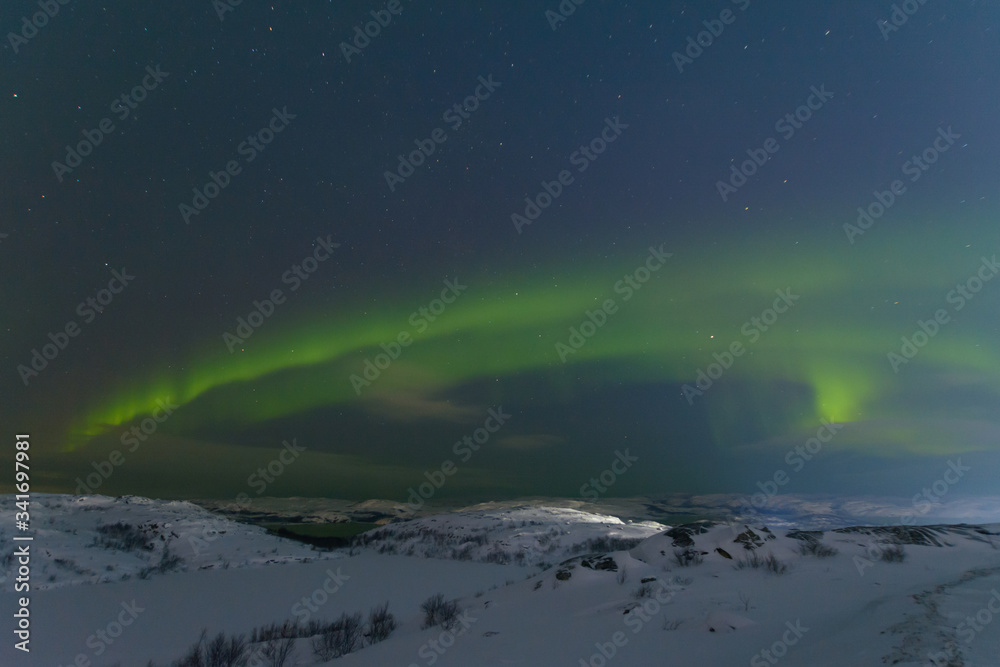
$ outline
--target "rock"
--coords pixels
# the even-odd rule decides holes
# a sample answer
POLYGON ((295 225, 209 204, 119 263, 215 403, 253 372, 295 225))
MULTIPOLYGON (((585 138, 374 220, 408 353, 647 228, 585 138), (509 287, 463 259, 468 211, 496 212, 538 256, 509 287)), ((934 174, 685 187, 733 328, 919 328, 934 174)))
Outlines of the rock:
POLYGON ((586 556, 581 559, 581 565, 590 569, 617 572, 618 568, 616 561, 610 555, 602 555, 586 556))
MULTIPOLYGON (((746 550, 753 550, 759 547, 763 546, 765 539, 752 530, 749 526, 745 526, 746 530, 738 535, 733 541, 736 543, 742 544, 746 550)), ((773 534, 769 534, 767 539, 774 539, 773 534)))
POLYGON ((692 535, 704 534, 708 532, 708 528, 713 527, 714 523, 710 521, 702 521, 693 523, 680 525, 666 531, 662 534, 673 539, 672 546, 681 548, 691 546, 695 543, 692 535))

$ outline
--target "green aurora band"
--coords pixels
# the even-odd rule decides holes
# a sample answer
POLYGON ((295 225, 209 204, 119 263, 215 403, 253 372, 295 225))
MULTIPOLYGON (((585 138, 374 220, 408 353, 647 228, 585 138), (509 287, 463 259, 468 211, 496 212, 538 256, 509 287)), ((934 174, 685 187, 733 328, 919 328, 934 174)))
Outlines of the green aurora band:
POLYGON ((583 366, 588 377, 608 382, 675 383, 679 392, 664 402, 664 410, 692 409, 679 390, 738 340, 746 350, 704 395, 692 399, 709 413, 717 441, 733 437, 736 415, 755 410, 771 435, 814 430, 820 419, 869 424, 857 447, 879 444, 879 454, 953 452, 962 447, 946 430, 919 427, 918 419, 991 421, 992 412, 967 405, 960 414, 933 393, 975 386, 993 405, 1000 390, 1000 359, 991 342, 978 335, 995 312, 1000 282, 989 283, 960 310, 946 300, 948 293, 971 278, 994 250, 982 243, 946 255, 935 240, 912 238, 904 250, 869 236, 850 246, 841 237, 833 247, 785 241, 783 249, 754 247, 748 242, 705 252, 663 245, 673 256, 627 299, 620 281, 645 263, 650 251, 640 247, 599 265, 550 266, 522 272, 518 278, 461 281, 469 288, 421 333, 410 322, 409 315, 441 293, 441 283, 427 282, 374 312, 315 312, 303 320, 277 313, 247 340, 243 350, 230 354, 218 333, 209 347, 147 374, 130 378, 79 416, 66 438, 66 449, 77 449, 94 437, 151 414, 160 399, 182 405, 167 426, 173 433, 196 433, 207 426, 253 424, 335 404, 440 394, 477 380, 529 373, 545 378, 555 392, 571 392, 583 366), (911 362, 894 371, 886 357, 938 309, 946 309, 951 319, 911 362), (359 396, 350 379, 402 332, 411 333, 414 342, 359 396), (585 344, 562 361, 556 348, 607 299, 614 299, 617 309, 585 344), (744 333, 744 325, 773 305, 777 290, 787 289, 800 298, 754 341, 744 333), (781 408, 784 396, 766 394, 779 386, 799 388, 798 411, 781 408))

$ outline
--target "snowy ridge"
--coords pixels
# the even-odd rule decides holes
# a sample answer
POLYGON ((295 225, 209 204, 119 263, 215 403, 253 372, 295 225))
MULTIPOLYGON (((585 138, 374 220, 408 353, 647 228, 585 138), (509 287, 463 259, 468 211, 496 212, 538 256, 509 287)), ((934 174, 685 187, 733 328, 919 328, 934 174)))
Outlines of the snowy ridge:
MULTIPOLYGON (((122 497, 33 494, 31 505, 31 533, 37 546, 34 553, 32 590, 43 590, 68 585, 125 581, 134 577, 143 579, 173 571, 186 571, 198 569, 251 567, 274 563, 289 563, 333 555, 315 551, 308 546, 271 536, 262 528, 250 526, 217 516, 189 502, 152 500, 135 496, 122 497)), ((9 575, 16 543, 12 541, 15 507, 12 497, 0 506, 0 582, 4 591, 14 591, 14 580, 9 575)))
POLYGON ((574 509, 528 506, 496 509, 473 507, 451 513, 391 524, 356 537, 355 544, 381 553, 528 566, 548 567, 581 552, 606 551, 630 547, 648 537, 664 530, 666 526, 652 521, 634 522, 574 509))

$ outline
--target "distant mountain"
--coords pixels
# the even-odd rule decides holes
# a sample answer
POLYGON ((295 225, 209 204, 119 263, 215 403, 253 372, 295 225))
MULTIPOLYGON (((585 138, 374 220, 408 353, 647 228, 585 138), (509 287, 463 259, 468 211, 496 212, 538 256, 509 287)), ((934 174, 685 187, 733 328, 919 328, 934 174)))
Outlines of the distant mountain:
POLYGON ((923 496, 911 499, 869 496, 843 496, 757 493, 753 494, 676 494, 654 497, 608 498, 595 500, 537 497, 472 504, 436 502, 427 504, 416 511, 403 502, 374 499, 360 502, 334 499, 312 498, 254 498, 243 506, 224 500, 195 500, 195 504, 234 519, 257 524, 281 522, 366 522, 384 524, 468 508, 501 510, 528 506, 570 509, 616 517, 624 521, 655 521, 670 525, 706 519, 720 521, 755 521, 773 526, 825 529, 863 524, 871 525, 953 523, 986 523, 1000 521, 1000 496, 974 498, 923 496))

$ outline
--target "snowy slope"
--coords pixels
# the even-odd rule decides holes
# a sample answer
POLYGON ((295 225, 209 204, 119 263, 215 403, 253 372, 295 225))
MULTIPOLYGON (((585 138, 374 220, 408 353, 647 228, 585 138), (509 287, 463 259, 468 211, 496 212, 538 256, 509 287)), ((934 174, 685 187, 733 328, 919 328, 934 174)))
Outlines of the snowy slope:
MULTIPOLYGON (((345 613, 363 612, 387 600, 399 626, 388 639, 326 663, 314 657, 309 639, 297 639, 288 665, 441 667, 627 665, 902 665, 948 664, 977 667, 1000 666, 1000 525, 843 528, 822 532, 703 522, 670 528, 621 520, 565 508, 484 506, 382 527, 366 548, 324 553, 268 535, 258 528, 215 522, 197 506, 129 498, 38 496, 36 547, 95 573, 79 575, 42 558, 31 566, 57 576, 54 582, 40 581, 32 593, 33 653, 27 661, 14 651, 9 640, 0 645, 0 664, 145 666, 151 658, 160 667, 180 658, 201 632, 246 633, 268 623, 330 621, 345 613), (102 535, 96 527, 120 522, 149 527, 155 547, 142 552, 119 552, 87 544, 102 535), (159 561, 167 544, 180 554, 208 521, 220 535, 203 554, 186 553, 184 566, 139 578, 138 573, 159 561), (452 629, 422 627, 421 603, 436 592, 457 601, 462 612, 452 629), (126 607, 142 610, 127 627, 114 627, 126 607), (610 536, 630 540, 590 549, 610 536)), ((0 595, 6 618, 16 607, 13 592, 0 595)), ((9 545, 9 512, 2 510, 0 523, 7 531, 0 544, 9 545)))
POLYGON ((655 522, 624 522, 615 517, 589 513, 576 509, 524 506, 497 508, 488 505, 471 507, 456 512, 391 524, 359 536, 358 544, 381 553, 399 553, 405 555, 548 567, 580 552, 601 550, 606 551, 629 547, 643 539, 664 530, 665 526, 655 522))
MULTIPOLYGON (((73 584, 124 581, 134 578, 159 576, 162 571, 185 571, 214 568, 236 568, 330 557, 337 555, 315 551, 310 547, 268 535, 264 529, 235 522, 218 516, 188 502, 157 501, 131 496, 119 497, 33 494, 30 507, 31 529, 27 534, 33 534, 32 590, 43 590, 73 584)), ((14 550, 14 502, 8 495, 0 510, 0 583, 5 591, 14 591, 14 580, 9 576, 14 550)))
MULTIPOLYGON (((1000 585, 999 525, 987 528, 939 527, 924 531, 870 529, 809 534, 722 525, 676 530, 652 536, 630 551, 601 556, 580 556, 537 576, 491 593, 486 601, 464 600, 476 622, 434 664, 445 665, 602 665, 602 659, 622 665, 773 665, 925 665, 932 655, 944 655, 956 665, 997 666, 1000 662, 1000 626, 983 625, 979 633, 960 625, 966 617, 984 614, 1000 585), (757 554, 762 560, 774 555, 780 574, 748 565, 757 554), (902 542, 903 562, 883 562, 881 552, 902 542), (837 550, 824 558, 807 552, 811 543, 837 550)), ((439 636, 441 632, 427 629, 412 639, 370 647, 344 660, 345 665, 409 664, 425 642, 439 636)))

